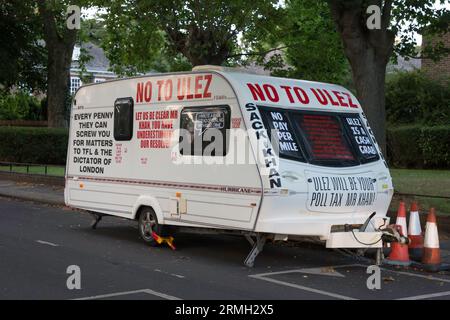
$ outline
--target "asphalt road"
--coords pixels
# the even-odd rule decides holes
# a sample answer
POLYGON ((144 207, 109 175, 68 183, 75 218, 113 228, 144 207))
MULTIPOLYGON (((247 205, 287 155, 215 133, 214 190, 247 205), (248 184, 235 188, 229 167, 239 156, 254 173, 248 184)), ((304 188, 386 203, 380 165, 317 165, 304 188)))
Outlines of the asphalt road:
POLYGON ((87 214, 67 209, 8 199, 0 197, 0 299, 239 299, 396 299, 408 297, 418 299, 450 299, 450 274, 446 272, 432 275, 410 270, 381 269, 381 290, 369 290, 366 285, 368 264, 313 244, 285 245, 267 244, 262 254, 258 257, 254 268, 247 268, 242 263, 251 247, 244 238, 232 236, 180 234, 175 238, 177 250, 173 251, 166 247, 150 247, 140 240, 135 222, 111 217, 103 218, 96 231, 90 228, 91 217, 87 214), (79 266, 81 271, 81 289, 68 290, 66 283, 69 276, 66 272, 70 265, 79 266))

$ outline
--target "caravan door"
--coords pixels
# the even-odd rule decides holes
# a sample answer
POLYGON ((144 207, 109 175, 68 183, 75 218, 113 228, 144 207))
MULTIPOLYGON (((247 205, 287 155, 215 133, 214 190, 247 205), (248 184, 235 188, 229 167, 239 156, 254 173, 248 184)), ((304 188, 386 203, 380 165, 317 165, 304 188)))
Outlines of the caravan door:
POLYGON ((178 176, 185 181, 184 190, 179 189, 176 195, 178 199, 177 204, 179 215, 170 214, 167 220, 178 220, 182 222, 213 227, 221 227, 245 229, 253 230, 262 195, 261 181, 256 164, 248 160, 253 157, 236 99, 226 99, 218 103, 188 105, 181 108, 180 113, 180 128, 178 158, 178 165, 174 165, 174 172, 179 172, 178 176))

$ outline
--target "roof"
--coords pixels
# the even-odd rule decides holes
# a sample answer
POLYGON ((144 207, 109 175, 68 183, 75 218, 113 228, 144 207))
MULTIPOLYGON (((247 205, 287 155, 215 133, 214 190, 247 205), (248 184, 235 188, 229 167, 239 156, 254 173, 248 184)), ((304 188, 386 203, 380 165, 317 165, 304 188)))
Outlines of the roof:
MULTIPOLYGON (((110 61, 106 56, 104 50, 100 47, 92 43, 82 43, 81 48, 86 50, 88 55, 91 57, 85 64, 86 70, 93 70, 103 72, 109 71, 110 65, 110 61)), ((79 64, 77 60, 73 60, 71 66, 74 69, 79 68, 79 64)))

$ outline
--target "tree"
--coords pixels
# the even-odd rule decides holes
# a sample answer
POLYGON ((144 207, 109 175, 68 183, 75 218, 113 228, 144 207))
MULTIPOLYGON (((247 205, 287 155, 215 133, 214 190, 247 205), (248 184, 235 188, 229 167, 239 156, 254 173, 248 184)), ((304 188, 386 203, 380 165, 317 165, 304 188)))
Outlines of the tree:
POLYGON ((239 36, 247 32, 258 29, 262 32, 269 29, 267 22, 277 15, 276 0, 243 1, 238 0, 116 0, 104 2, 108 12, 106 16, 108 31, 108 38, 104 46, 111 61, 123 71, 128 72, 144 72, 151 68, 159 69, 158 62, 175 58, 175 67, 185 67, 206 64, 222 65, 234 58, 241 56, 239 44, 239 36))
POLYGON ((47 67, 47 81, 48 127, 63 127, 67 126, 65 116, 69 86, 70 65, 71 65, 73 49, 77 38, 77 28, 67 28, 67 22, 66 9, 69 4, 62 1, 42 0, 38 0, 39 13, 43 27, 43 36, 48 54, 47 67))
POLYGON ((3 63, 0 64, 0 88, 8 89, 14 86, 24 87, 28 90, 45 90, 45 64, 46 56, 45 51, 40 41, 42 28, 34 12, 34 1, 26 0, 9 0, 0 2, 0 44, 0 59, 3 63))
MULTIPOLYGON (((385 121, 386 116, 385 107, 385 81, 386 67, 394 52, 400 55, 408 57, 416 56, 415 50, 416 44, 414 33, 423 31, 425 27, 430 34, 437 34, 449 31, 449 11, 445 9, 433 9, 435 0, 328 0, 329 7, 343 43, 345 54, 351 65, 353 80, 356 89, 357 95, 361 102, 363 109, 371 123, 372 128, 379 144, 384 152, 386 144, 385 121)), ((440 43, 423 51, 435 59, 447 54, 449 50, 440 43)))
MULTIPOLYGON (((300 79, 337 83, 341 83, 349 79, 349 64, 343 52, 341 39, 334 25, 329 8, 326 2, 314 0, 286 0, 282 18, 276 22, 276 27, 271 30, 265 42, 261 42, 255 46, 262 45, 267 49, 279 47, 284 48, 266 56, 259 56, 257 62, 270 70, 272 75, 300 79)), ((244 39, 254 39, 254 34, 245 34, 244 39)), ((258 51, 263 51, 261 47, 258 51)))

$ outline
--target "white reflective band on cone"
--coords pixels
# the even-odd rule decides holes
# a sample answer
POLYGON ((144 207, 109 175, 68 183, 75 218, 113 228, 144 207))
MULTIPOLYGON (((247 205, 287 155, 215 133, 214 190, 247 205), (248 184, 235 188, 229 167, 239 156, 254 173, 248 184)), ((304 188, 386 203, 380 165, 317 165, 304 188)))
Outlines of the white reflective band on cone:
POLYGON ((417 211, 411 211, 410 214, 409 226, 408 230, 408 234, 411 235, 420 235, 422 232, 420 222, 419 215, 417 211))
POLYGON ((439 241, 438 234, 437 225, 434 223, 427 222, 426 225, 425 232, 424 247, 429 248, 439 248, 439 241))
POLYGON ((402 230, 403 236, 407 236, 408 230, 407 232, 407 227, 406 218, 402 217, 397 217, 396 221, 396 225, 400 225, 402 228, 402 230))

